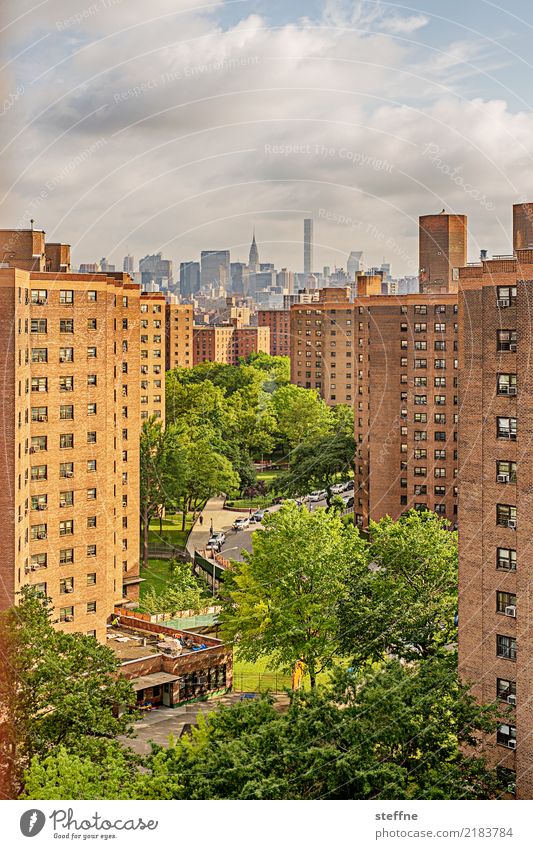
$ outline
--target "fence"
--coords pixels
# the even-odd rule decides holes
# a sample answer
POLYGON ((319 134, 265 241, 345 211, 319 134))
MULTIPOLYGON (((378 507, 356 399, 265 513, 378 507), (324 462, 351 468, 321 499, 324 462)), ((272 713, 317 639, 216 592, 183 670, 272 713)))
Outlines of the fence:
POLYGON ((236 692, 263 692, 270 691, 275 693, 279 693, 292 688, 292 683, 291 676, 286 674, 278 673, 233 673, 233 690, 236 692))

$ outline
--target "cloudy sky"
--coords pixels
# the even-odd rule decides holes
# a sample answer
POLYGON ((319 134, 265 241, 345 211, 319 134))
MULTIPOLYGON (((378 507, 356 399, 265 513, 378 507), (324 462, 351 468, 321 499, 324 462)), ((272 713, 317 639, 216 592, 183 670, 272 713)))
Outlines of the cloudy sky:
POLYGON ((411 0, 409 5, 396 2, 323 0, 3 0, 3 47, 1 173, 2 227, 27 226, 31 217, 53 239, 72 243, 74 265, 108 256, 120 266, 126 251, 137 257, 159 250, 176 262, 198 258, 201 249, 231 249, 232 259, 245 259, 255 225, 261 260, 302 270, 303 217, 315 218, 315 268, 345 264, 349 250, 364 250, 367 265, 389 260, 396 274, 417 273, 417 215, 447 210, 469 214, 470 259, 476 259, 481 247, 494 254, 509 252, 512 202, 533 198, 533 119, 531 101, 533 13, 530 0, 505 0, 505 9, 488 0, 411 0))

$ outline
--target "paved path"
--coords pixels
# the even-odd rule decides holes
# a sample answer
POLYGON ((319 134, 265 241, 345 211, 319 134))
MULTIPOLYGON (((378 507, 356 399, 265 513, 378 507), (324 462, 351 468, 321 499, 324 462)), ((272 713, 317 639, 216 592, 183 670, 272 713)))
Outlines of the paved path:
POLYGON ((210 530, 212 525, 214 532, 219 531, 223 531, 233 533, 230 528, 237 517, 244 516, 248 516, 249 511, 247 510, 236 512, 228 510, 224 510, 224 497, 217 497, 209 500, 206 504, 202 513, 203 521, 202 525, 198 519, 189 534, 187 545, 187 550, 193 556, 195 550, 201 550, 205 548, 211 534, 210 530))
MULTIPOLYGON (((196 723, 196 718, 200 713, 205 714, 215 711, 220 705, 229 706, 238 703, 241 699, 241 693, 231 693, 203 702, 169 708, 159 708, 146 713, 143 718, 134 724, 134 732, 135 736, 131 738, 122 736, 118 739, 138 754, 147 754, 151 751, 150 740, 163 746, 167 745, 170 734, 175 738, 179 737, 185 725, 196 723)), ((273 696, 276 710, 281 711, 286 710, 289 704, 289 700, 287 694, 278 694, 273 696)))

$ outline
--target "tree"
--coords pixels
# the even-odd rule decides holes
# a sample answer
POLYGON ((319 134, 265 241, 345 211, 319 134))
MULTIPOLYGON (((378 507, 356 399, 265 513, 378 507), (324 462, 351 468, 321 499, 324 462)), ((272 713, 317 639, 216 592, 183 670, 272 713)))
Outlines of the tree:
POLYGON ((279 477, 276 483, 276 489, 289 495, 302 495, 310 492, 315 489, 326 489, 328 506, 332 497, 331 488, 340 474, 347 474, 352 471, 356 448, 353 434, 347 434, 342 432, 335 432, 306 441, 297 446, 290 456, 290 471, 286 474, 279 477))
POLYGON ((330 431, 332 421, 330 410, 315 390, 310 390, 292 385, 286 385, 278 389, 272 396, 272 406, 276 416, 280 435, 292 449, 306 440, 321 436, 330 431))
POLYGON ((183 443, 185 452, 186 471, 182 497, 183 525, 185 529, 185 518, 188 512, 200 509, 209 498, 224 493, 228 495, 239 492, 239 476, 228 459, 213 448, 207 438, 193 439, 189 436, 183 443))
POLYGON ((135 706, 135 694, 129 682, 117 676, 119 662, 111 650, 94 639, 77 633, 71 634, 54 629, 51 622, 53 611, 50 600, 46 599, 33 588, 23 587, 18 605, 2 613, 2 631, 9 636, 9 671, 0 678, 1 686, 0 701, 3 707, 0 717, 0 743, 3 765, 12 762, 18 782, 34 757, 44 758, 56 752, 61 745, 74 752, 87 737, 111 739, 130 730, 131 719, 126 713, 119 717, 114 715, 115 706, 135 706))
POLYGON ((457 534, 449 530, 447 522, 432 513, 412 510, 395 522, 389 516, 369 525, 370 542, 367 567, 362 568, 360 563, 352 564, 347 580, 347 594, 340 601, 340 620, 341 642, 344 652, 353 656, 357 662, 380 659, 387 653, 409 660, 431 656, 456 641, 455 613, 457 608, 457 534))
POLYGON ((305 666, 314 689, 318 673, 332 667, 338 648, 337 609, 351 561, 363 558, 364 544, 354 528, 346 529, 337 515, 321 510, 311 513, 294 505, 283 505, 279 511, 266 517, 263 529, 253 534, 253 552, 244 554, 245 562, 234 564, 234 570, 225 576, 223 610, 220 618, 225 638, 237 644, 240 658, 251 661, 267 656, 273 668, 290 671, 299 660, 305 666))
POLYGON ((143 550, 142 558, 144 568, 148 566, 149 529, 152 518, 157 514, 162 515, 162 510, 168 505, 177 503, 185 487, 185 458, 176 426, 170 423, 164 429, 161 422, 152 417, 144 423, 141 431, 140 454, 140 504, 143 550))

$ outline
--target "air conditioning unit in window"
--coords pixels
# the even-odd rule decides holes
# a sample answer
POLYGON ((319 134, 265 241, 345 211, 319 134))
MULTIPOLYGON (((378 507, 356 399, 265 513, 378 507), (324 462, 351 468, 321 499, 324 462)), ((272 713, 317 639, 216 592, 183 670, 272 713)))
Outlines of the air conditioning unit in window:
POLYGON ((516 749, 516 740, 514 739, 509 739, 507 745, 508 748, 514 750, 516 749))
POLYGON ((505 607, 505 615, 515 618, 516 616, 516 606, 514 605, 510 605, 505 607))
POLYGON ((508 528, 515 529, 516 529, 517 525, 517 523, 516 519, 509 519, 507 523, 508 528))
POLYGON ((47 422, 48 418, 47 415, 39 415, 36 419, 40 422, 47 422))
POLYGON ((511 477, 507 474, 498 474, 497 477, 497 482, 502 483, 508 483, 511 477))
POLYGON ((517 393, 517 387, 515 386, 509 386, 508 390, 508 394, 511 395, 516 395, 517 393))
POLYGON ((74 588, 72 587, 67 587, 65 590, 66 593, 72 593, 74 590, 74 588))
POLYGON ((516 705, 516 703, 517 699, 515 694, 509 694, 507 697, 507 703, 511 705, 516 705))
POLYGON ((498 394, 502 395, 509 394, 510 387, 507 384, 503 384, 498 386, 498 394))
POLYGON ((510 343, 509 346, 509 351, 512 352, 516 352, 517 350, 517 343, 510 343))
POLYGON ((37 535, 37 539, 42 540, 46 539, 47 537, 47 536, 46 532, 39 532, 37 535))
POLYGON ((510 306, 510 299, 502 298, 498 299, 497 300, 497 306, 502 308, 506 308, 510 306))
POLYGON ((73 621, 74 617, 71 615, 67 616, 65 616, 64 621, 69 622, 73 621))
POLYGON ((38 298, 35 302, 36 306, 37 305, 43 306, 47 304, 47 300, 43 298, 38 298))
POLYGON ((64 477, 70 478, 74 476, 74 472, 72 471, 65 471, 64 473, 64 477))

